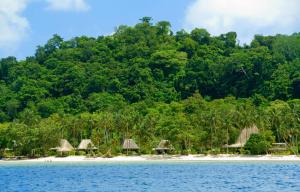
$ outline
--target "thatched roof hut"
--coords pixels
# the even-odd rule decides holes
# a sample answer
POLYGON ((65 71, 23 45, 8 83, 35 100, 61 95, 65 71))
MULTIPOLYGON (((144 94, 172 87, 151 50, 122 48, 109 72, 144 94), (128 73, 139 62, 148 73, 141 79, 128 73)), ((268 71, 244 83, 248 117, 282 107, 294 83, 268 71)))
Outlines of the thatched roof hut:
POLYGON ((172 150, 173 150, 173 146, 171 144, 169 140, 161 140, 159 144, 155 150, 157 153, 166 153, 172 150))
POLYGON ((248 128, 244 128, 241 132, 235 143, 230 145, 224 145, 224 147, 229 148, 243 148, 249 139, 251 135, 251 134, 255 134, 259 133, 259 131, 256 125, 254 125, 248 128))
POLYGON ((77 149, 80 150, 95 150, 97 149, 93 143, 92 143, 91 139, 83 139, 80 143, 77 149))
POLYGON ((138 146, 133 139, 125 139, 122 146, 123 150, 134 150, 132 151, 136 150, 139 150, 139 147, 138 146))
POLYGON ((285 143, 272 143, 272 147, 268 150, 271 152, 281 152, 288 151, 288 145, 285 143))
POLYGON ((58 152, 69 152, 74 150, 74 147, 65 139, 61 139, 60 142, 60 146, 55 148, 58 152))

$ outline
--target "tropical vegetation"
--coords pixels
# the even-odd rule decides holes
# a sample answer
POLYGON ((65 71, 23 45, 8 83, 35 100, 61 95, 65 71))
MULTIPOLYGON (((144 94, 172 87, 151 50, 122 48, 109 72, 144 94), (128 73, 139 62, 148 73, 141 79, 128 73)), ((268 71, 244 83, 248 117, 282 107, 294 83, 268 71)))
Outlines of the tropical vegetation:
MULTIPOLYGON (((134 26, 119 26, 113 35, 94 37, 81 36, 65 41, 58 35, 54 35, 45 45, 37 47, 35 55, 19 61, 14 57, 0 59, 0 148, 3 154, 5 148, 13 149, 15 155, 47 155, 51 147, 57 146, 59 139, 66 138, 76 147, 83 138, 91 138, 102 154, 111 151, 116 154, 121 151, 121 144, 124 138, 133 138, 141 148, 141 153, 151 153, 153 147, 157 145, 161 139, 169 139, 178 153, 208 153, 212 151, 222 151, 222 145, 234 143, 242 129, 256 124, 263 136, 254 136, 251 140, 264 148, 272 142, 284 142, 294 147, 299 145, 298 138, 300 134, 300 34, 267 36, 256 35, 249 45, 240 45, 235 31, 213 37, 207 30, 196 28, 190 32, 184 31, 172 32, 170 22, 162 21, 153 24, 151 17, 144 17, 134 26), (267 133, 273 140, 260 141, 267 133)), ((264 153, 259 149, 253 149, 254 153, 264 153)))

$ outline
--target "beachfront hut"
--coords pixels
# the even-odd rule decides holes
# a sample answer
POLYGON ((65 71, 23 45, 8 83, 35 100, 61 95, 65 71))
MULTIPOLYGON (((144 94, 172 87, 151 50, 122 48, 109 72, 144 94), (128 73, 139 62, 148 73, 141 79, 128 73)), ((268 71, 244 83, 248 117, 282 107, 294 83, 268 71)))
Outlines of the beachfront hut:
POLYGON ((253 126, 246 128, 243 129, 240 134, 235 143, 230 145, 225 145, 222 147, 227 148, 233 148, 237 149, 239 148, 243 148, 249 139, 251 135, 251 134, 255 134, 259 133, 259 131, 257 127, 255 126, 257 125, 253 125, 253 126))
POLYGON ((169 140, 161 140, 158 146, 156 147, 158 148, 153 149, 157 152, 156 153, 160 154, 164 154, 170 152, 172 149, 173 151, 173 148, 169 140))
POLYGON ((286 143, 272 143, 272 145, 270 149, 269 148, 269 152, 274 152, 272 153, 276 152, 274 153, 284 152, 288 151, 288 147, 286 143))
POLYGON ((58 152, 62 152, 60 153, 66 152, 70 152, 74 150, 74 147, 65 139, 61 139, 60 142, 60 146, 52 149, 56 150, 58 152))
POLYGON ((137 152, 139 151, 139 147, 138 146, 133 139, 125 139, 122 146, 123 151, 126 151, 128 153, 129 151, 133 151, 137 152))
POLYGON ((91 139, 83 139, 80 143, 77 149, 80 150, 88 151, 89 150, 97 150, 97 149, 93 143, 92 143, 91 139))

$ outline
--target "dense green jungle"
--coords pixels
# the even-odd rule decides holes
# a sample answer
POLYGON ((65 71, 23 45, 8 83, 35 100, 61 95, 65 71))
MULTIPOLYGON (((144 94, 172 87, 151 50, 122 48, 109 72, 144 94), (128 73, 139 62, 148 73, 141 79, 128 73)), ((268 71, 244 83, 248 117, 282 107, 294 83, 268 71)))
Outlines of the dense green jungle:
POLYGON ((77 146, 82 139, 91 139, 98 148, 97 154, 120 154, 124 138, 133 138, 140 147, 140 154, 150 154, 161 139, 168 139, 174 147, 174 153, 182 154, 197 153, 224 153, 224 144, 233 144, 243 128, 254 126, 259 127, 259 134, 252 138, 241 153, 264 154, 273 142, 287 143, 291 154, 298 153, 300 129, 300 34, 266 36, 256 35, 250 44, 240 45, 235 32, 214 36, 204 29, 197 28, 189 32, 183 30, 175 32, 171 30, 171 24, 167 21, 153 22, 152 18, 144 17, 134 26, 119 26, 113 35, 94 37, 81 36, 66 40, 55 34, 45 45, 38 46, 34 55, 21 60, 12 57, 2 58, 0 64, 0 156, 6 153, 27 156, 44 156, 50 154, 49 149, 58 145, 60 139, 67 139, 73 146, 77 146), (7 153, 5 149, 12 149, 7 153), (250 147, 255 146, 255 151, 250 147))

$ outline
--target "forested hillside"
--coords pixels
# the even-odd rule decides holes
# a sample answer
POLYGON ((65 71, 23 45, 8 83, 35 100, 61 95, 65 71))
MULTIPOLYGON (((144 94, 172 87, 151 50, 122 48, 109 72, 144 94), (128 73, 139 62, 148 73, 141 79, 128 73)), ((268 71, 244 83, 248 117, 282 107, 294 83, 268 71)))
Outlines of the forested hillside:
POLYGON ((264 136, 273 142, 287 142, 291 145, 297 145, 297 137, 300 133, 300 33, 289 35, 264 36, 256 35, 250 45, 239 45, 236 32, 231 32, 218 36, 212 36, 204 29, 194 29, 189 33, 185 31, 172 32, 170 22, 164 21, 153 24, 151 18, 144 16, 136 26, 119 26, 113 35, 94 38, 83 36, 64 41, 59 35, 55 35, 44 45, 37 48, 35 55, 18 62, 14 57, 0 59, 0 148, 15 148, 18 154, 31 154, 33 148, 40 154, 45 154, 49 148, 56 146, 59 138, 66 138, 75 146, 84 138, 91 138, 103 154, 110 150, 117 154, 120 150, 120 143, 125 138, 134 138, 141 147, 143 153, 149 153, 160 139, 169 139, 179 152, 202 152, 220 147, 225 144, 234 142, 242 128, 256 124, 264 136))

